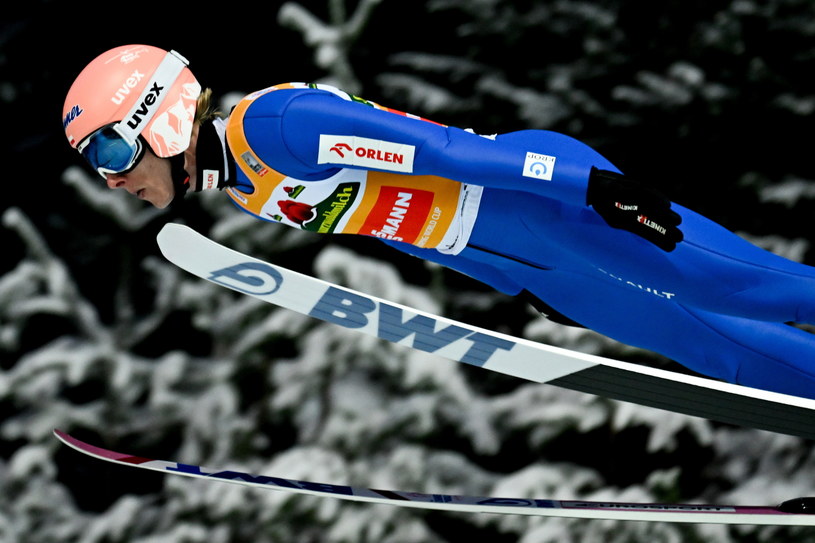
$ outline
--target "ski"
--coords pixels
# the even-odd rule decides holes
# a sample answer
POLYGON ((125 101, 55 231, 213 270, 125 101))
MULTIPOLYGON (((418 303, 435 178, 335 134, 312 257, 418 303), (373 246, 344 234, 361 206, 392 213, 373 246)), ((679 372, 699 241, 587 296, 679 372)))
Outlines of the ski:
POLYGON ((812 514, 815 498, 799 498, 787 501, 777 506, 750 506, 695 504, 639 503, 492 497, 484 497, 418 493, 398 490, 385 490, 289 479, 273 476, 252 474, 231 470, 216 470, 200 466, 146 458, 101 448, 81 441, 60 430, 54 430, 55 436, 65 444, 82 453, 98 459, 118 464, 166 473, 233 483, 252 487, 347 500, 415 508, 474 513, 510 514, 591 519, 729 524, 776 525, 815 525, 815 514, 812 514))
POLYGON ((634 364, 547 345, 477 327, 383 300, 260 260, 223 246, 184 225, 170 223, 163 227, 157 238, 161 252, 172 263, 196 276, 272 304, 411 348, 534 382, 551 384, 578 391, 735 425, 815 439, 815 400, 731 384, 708 378, 634 364))

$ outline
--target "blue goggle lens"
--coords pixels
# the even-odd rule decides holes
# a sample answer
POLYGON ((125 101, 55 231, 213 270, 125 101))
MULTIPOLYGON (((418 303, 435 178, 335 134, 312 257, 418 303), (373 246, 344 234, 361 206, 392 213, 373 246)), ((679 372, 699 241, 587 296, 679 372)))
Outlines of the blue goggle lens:
POLYGON ((128 141, 110 125, 99 130, 90 136, 88 142, 82 149, 81 154, 96 171, 103 177, 107 174, 123 173, 135 167, 143 153, 143 147, 139 139, 134 142, 128 141))

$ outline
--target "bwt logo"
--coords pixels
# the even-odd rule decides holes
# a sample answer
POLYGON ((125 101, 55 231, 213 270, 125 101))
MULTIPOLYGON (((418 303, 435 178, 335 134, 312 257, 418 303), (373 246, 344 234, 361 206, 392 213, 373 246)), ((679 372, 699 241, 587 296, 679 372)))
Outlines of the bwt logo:
POLYGON ((275 293, 281 286, 283 282, 283 277, 277 270, 268 264, 257 262, 246 262, 210 272, 209 280, 237 291, 256 296, 263 296, 275 293))
MULTIPOLYGON (((361 294, 330 286, 321 293, 319 300, 309 309, 290 308, 321 320, 351 329, 357 329, 394 343, 399 343, 410 338, 409 345, 416 349, 431 353, 460 342, 467 350, 457 359, 465 363, 481 367, 498 351, 510 351, 515 346, 514 342, 482 333, 456 324, 439 325, 439 320, 428 315, 414 314, 399 307, 367 297, 361 294)), ((268 264, 260 262, 245 262, 210 272, 210 281, 253 296, 266 296, 277 292, 283 284, 284 279, 280 271, 268 264)))
POLYGON ((462 340, 467 348, 466 352, 458 359, 462 362, 482 368, 498 350, 510 351, 514 346, 513 342, 485 334, 452 324, 439 327, 439 321, 431 316, 416 314, 412 315, 401 308, 352 292, 330 286, 324 293, 308 314, 313 317, 351 329, 373 328, 377 337, 395 343, 411 338, 410 345, 415 349, 432 353, 462 340))

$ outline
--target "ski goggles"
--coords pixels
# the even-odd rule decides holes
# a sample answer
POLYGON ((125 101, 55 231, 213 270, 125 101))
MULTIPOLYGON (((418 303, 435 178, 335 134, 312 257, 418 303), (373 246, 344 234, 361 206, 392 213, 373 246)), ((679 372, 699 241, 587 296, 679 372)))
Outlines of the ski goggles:
POLYGON ((107 174, 118 174, 125 173, 136 167, 143 156, 146 148, 139 136, 134 140, 130 140, 118 130, 119 124, 115 123, 100 128, 83 141, 77 148, 80 153, 95 171, 105 178, 107 174))

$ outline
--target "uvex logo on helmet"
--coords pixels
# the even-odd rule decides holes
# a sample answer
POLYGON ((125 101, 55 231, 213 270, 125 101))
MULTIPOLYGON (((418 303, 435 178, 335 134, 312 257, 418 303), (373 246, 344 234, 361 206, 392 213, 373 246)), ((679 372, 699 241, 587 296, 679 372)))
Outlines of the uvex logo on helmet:
POLYGON ((149 117, 150 108, 154 105, 164 88, 154 82, 150 91, 133 114, 130 119, 127 120, 127 125, 132 129, 136 129, 141 123, 144 117, 149 117))
POLYGON ((130 93, 139 83, 145 76, 143 73, 138 70, 134 70, 132 74, 127 78, 120 88, 117 89, 115 94, 111 97, 111 101, 115 104, 120 105, 130 93))

